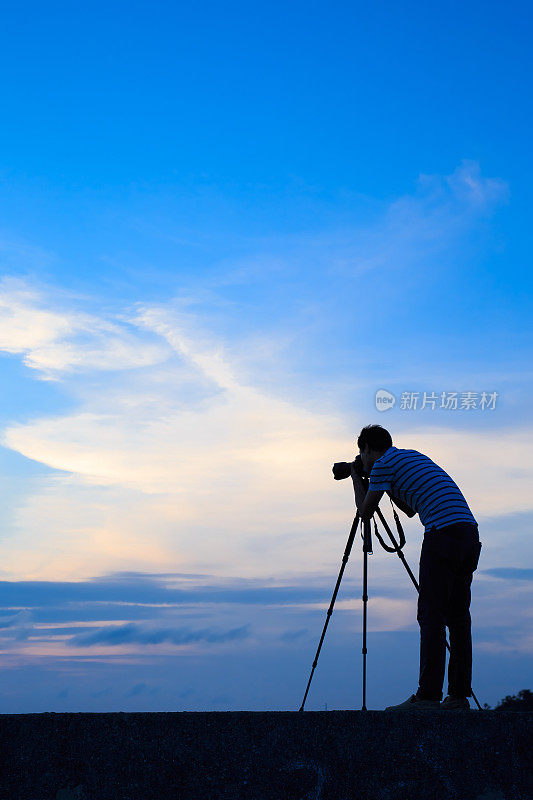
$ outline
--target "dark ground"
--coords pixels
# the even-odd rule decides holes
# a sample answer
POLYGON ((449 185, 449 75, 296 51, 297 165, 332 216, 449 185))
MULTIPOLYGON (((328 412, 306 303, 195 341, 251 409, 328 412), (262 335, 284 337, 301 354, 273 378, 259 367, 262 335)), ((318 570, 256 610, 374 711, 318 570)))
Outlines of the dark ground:
POLYGON ((533 800, 531 712, 447 711, 424 712, 329 711, 325 712, 89 713, 0 714, 0 800, 283 800, 513 800, 533 800))

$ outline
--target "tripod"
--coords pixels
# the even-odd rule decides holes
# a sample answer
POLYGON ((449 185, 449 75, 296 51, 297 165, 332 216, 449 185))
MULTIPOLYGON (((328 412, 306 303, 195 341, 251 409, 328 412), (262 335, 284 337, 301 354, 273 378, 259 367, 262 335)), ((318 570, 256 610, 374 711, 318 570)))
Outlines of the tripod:
MULTIPOLYGON (((339 574, 330 605, 327 612, 326 619, 303 700, 299 711, 303 711, 306 700, 327 628, 346 565, 349 558, 359 523, 362 522, 363 560, 363 641, 362 645, 363 665, 363 681, 362 710, 366 712, 366 660, 367 650, 366 643, 367 621, 367 603, 368 599, 367 588, 368 564, 368 553, 372 554, 371 523, 370 519, 361 519, 358 511, 351 527, 339 574)), ((406 539, 399 519, 394 507, 393 511, 400 540, 398 544, 379 507, 375 510, 394 546, 388 546, 383 540, 378 531, 374 516, 372 520, 374 524, 374 531, 382 547, 388 552, 396 552, 406 569, 418 593, 419 585, 408 564, 402 551, 406 539)), ((483 710, 472 690, 472 696, 479 710, 483 710)), ((446 648, 450 653, 450 646, 446 637, 446 648)))

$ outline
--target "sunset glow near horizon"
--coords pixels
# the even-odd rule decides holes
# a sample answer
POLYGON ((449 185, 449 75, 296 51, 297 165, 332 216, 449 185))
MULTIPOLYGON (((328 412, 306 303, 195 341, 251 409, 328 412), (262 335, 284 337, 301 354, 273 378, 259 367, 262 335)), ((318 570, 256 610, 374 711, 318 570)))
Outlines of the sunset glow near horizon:
MULTIPOLYGON (((533 649, 531 628, 533 429, 531 421, 531 115, 530 10, 518 2, 502 7, 475 2, 430 9, 419 1, 406 4, 207 4, 203 6, 114 2, 76 9, 62 1, 7 9, 0 58, 11 81, 3 89, 1 137, 0 314, 1 426, 0 713, 70 711, 297 710, 301 701, 354 516, 353 488, 331 478, 332 462, 354 458, 359 429, 372 422, 387 427, 396 446, 423 451, 456 479, 478 523, 483 549, 472 587, 473 691, 489 705, 530 685, 533 649)), ((375 544, 369 567, 367 707, 380 709, 415 692, 418 675, 417 595, 399 560, 375 544)), ((362 548, 356 539, 306 705, 308 709, 357 708, 361 705, 362 548)), ((416 575, 423 531, 418 519, 404 518, 407 560, 416 575)), ((380 505, 391 521, 387 498, 380 505)))

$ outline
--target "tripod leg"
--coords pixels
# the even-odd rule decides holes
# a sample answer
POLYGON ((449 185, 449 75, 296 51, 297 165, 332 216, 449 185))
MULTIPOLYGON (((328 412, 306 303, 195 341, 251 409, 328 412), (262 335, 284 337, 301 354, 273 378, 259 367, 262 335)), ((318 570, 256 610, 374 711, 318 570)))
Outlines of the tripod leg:
POLYGON ((342 578, 346 564, 349 558, 355 536, 360 520, 358 511, 351 526, 351 528, 337 581, 329 608, 327 612, 326 620, 320 640, 303 700, 299 711, 303 711, 309 689, 318 660, 319 655, 325 635, 329 620, 332 614, 335 601, 342 578))
POLYGON ((362 645, 363 665, 363 672, 362 676, 363 680, 362 710, 366 711, 366 664, 367 648, 366 644, 367 622, 367 602, 368 598, 367 589, 367 581, 368 551, 364 546, 363 551, 363 593, 362 597, 363 603, 363 641, 362 645))
POLYGON ((366 664, 367 648, 366 644, 367 624, 367 609, 368 593, 367 589, 368 565, 368 554, 372 552, 371 525, 370 519, 365 519, 362 521, 363 533, 363 593, 362 597, 363 603, 363 644, 362 648, 363 660, 363 687, 362 710, 366 710, 366 664))

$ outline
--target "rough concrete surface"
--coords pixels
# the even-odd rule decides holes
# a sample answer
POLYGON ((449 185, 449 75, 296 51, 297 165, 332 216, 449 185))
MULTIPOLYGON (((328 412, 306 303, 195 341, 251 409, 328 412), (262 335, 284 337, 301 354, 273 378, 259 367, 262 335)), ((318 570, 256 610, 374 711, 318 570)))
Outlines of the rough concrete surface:
POLYGON ((424 712, 329 711, 325 712, 91 713, 0 714, 0 800, 302 800, 533 800, 531 713, 446 711, 424 712))

